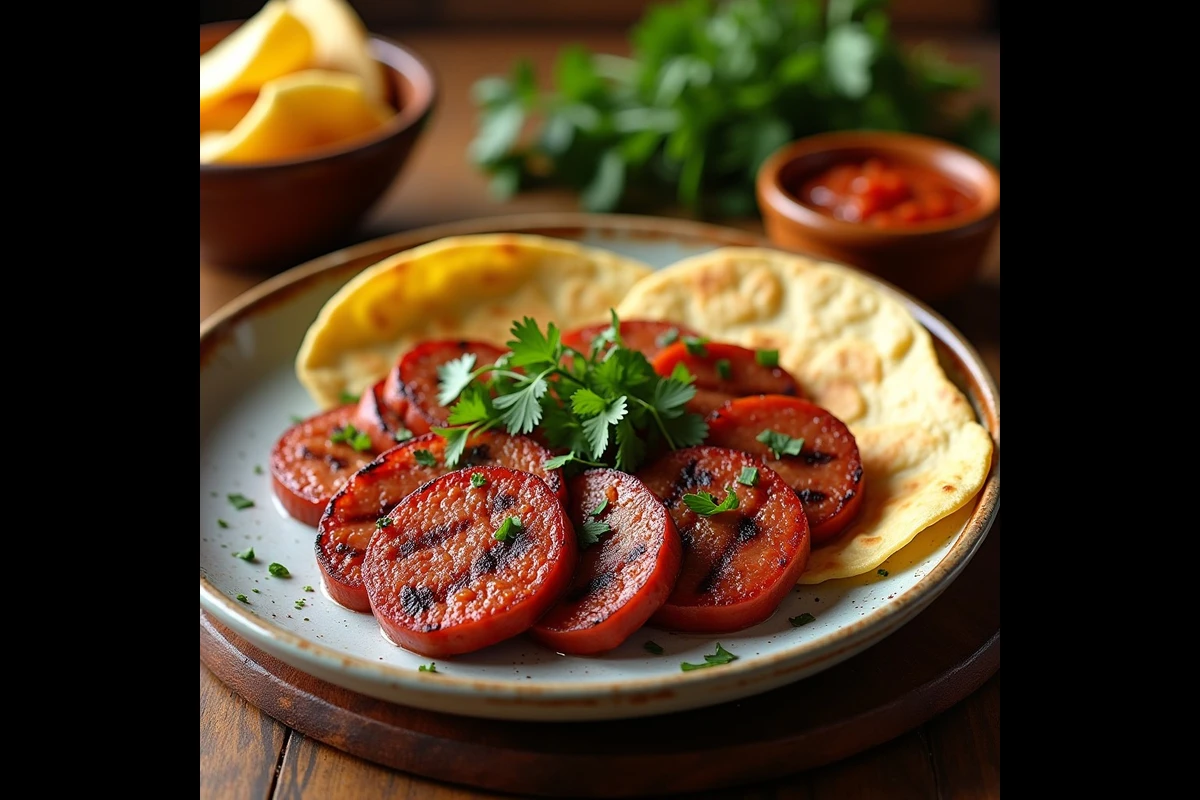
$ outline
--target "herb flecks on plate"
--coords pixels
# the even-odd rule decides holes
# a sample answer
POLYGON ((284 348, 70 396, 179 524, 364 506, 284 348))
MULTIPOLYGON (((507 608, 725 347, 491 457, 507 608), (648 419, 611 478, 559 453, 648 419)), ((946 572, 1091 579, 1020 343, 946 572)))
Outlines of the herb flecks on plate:
POLYGON ((537 321, 528 317, 513 324, 510 352, 495 363, 474 368, 474 355, 468 354, 439 368, 439 399, 450 406, 449 427, 434 429, 448 441, 444 455, 447 467, 456 467, 471 434, 498 427, 516 436, 539 430, 551 447, 565 452, 546 462, 548 470, 569 465, 613 467, 631 473, 643 463, 647 452, 665 446, 673 449, 699 444, 707 437, 708 427, 700 415, 686 411, 685 406, 696 394, 695 387, 681 376, 659 377, 643 354, 624 346, 620 333, 620 321, 613 312, 610 325, 585 353, 562 343, 558 327, 551 321, 543 330, 537 321))

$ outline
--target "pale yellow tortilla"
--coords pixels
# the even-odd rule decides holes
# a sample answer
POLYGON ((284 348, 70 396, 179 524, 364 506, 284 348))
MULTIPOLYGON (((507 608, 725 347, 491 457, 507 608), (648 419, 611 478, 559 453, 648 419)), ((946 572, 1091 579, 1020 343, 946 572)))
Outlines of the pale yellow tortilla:
POLYGON ((504 347, 514 321, 528 315, 544 325, 551 320, 563 328, 603 321, 635 283, 653 272, 648 265, 607 251, 557 239, 526 234, 485 234, 445 238, 386 258, 356 276, 326 302, 306 334, 296 360, 296 376, 322 409, 337 405, 343 393, 359 394, 383 377, 403 352, 420 340, 439 338, 479 339, 504 347))
POLYGON ((930 335, 900 302, 846 268, 760 248, 723 248, 682 261, 651 274, 633 286, 617 308, 620 318, 665 319, 686 325, 715 340, 780 351, 780 364, 794 375, 812 399, 842 419, 855 435, 864 465, 864 501, 854 524, 834 542, 814 549, 799 582, 806 585, 860 574, 874 569, 928 527, 971 501, 982 487, 990 467, 993 444, 989 433, 978 423, 967 399, 949 380, 938 363, 930 335))

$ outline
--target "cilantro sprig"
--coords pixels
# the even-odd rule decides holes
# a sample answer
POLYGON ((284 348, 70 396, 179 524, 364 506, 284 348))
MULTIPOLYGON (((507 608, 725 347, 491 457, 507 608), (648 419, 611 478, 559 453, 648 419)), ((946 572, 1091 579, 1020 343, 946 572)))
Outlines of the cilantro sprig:
POLYGON ((681 663, 681 671, 689 671, 717 666, 727 664, 738 659, 738 656, 725 649, 720 643, 717 643, 715 654, 708 655, 704 655, 705 663, 691 663, 685 662, 681 663))
POLYGON ((686 494, 681 498, 687 507, 696 513, 705 516, 710 516, 727 511, 737 509, 739 504, 737 496, 732 488, 727 488, 727 494, 724 500, 718 503, 716 497, 710 493, 702 491, 696 494, 686 494))
POLYGON ((701 416, 685 410, 696 391, 687 373, 659 376, 642 353, 624 346, 617 313, 611 312, 611 324, 593 339, 586 353, 562 343, 560 330, 552 321, 543 328, 530 316, 513 323, 508 353, 495 363, 476 367, 474 354, 467 354, 439 367, 439 401, 451 407, 447 426, 433 430, 447 440, 444 459, 448 467, 456 468, 471 434, 499 427, 511 434, 528 434, 537 428, 552 447, 563 452, 545 463, 548 470, 568 466, 611 466, 631 473, 641 465, 650 447, 664 446, 674 449, 699 444, 707 437, 708 427, 701 416))

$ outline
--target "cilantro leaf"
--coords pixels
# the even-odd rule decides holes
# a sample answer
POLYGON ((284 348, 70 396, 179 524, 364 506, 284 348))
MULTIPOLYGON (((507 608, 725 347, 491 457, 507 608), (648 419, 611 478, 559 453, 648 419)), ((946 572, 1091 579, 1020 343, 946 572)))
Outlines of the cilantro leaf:
POLYGON ((342 390, 339 395, 339 399, 342 404, 351 404, 359 402, 361 396, 345 390, 342 390))
POLYGON ((738 508, 738 498, 732 489, 727 489, 727 496, 719 505, 714 495, 703 491, 696 494, 684 494, 682 498, 686 506, 696 513, 705 516, 710 516, 738 508))
POLYGON ((616 437, 618 446, 616 456, 616 464, 617 468, 627 472, 634 472, 645 456, 646 448, 646 443, 638 434, 628 419, 623 419, 617 424, 616 437))
POLYGON ((452 406, 447 420, 450 425, 460 425, 486 421, 490 417, 489 401, 487 396, 480 387, 472 386, 461 393, 456 403, 452 406))
POLYGON ((290 572, 287 567, 276 562, 272 562, 268 567, 269 574, 275 577, 281 577, 283 578, 290 577, 290 572))
POLYGON ((550 470, 560 469, 575 460, 575 456, 570 453, 555 456, 543 462, 543 469, 550 470))
POLYGON ((367 433, 360 431, 352 424, 349 423, 344 426, 338 427, 331 432, 330 439, 331 443, 345 443, 352 447, 356 452, 362 452, 371 448, 371 441, 370 437, 367 433))
POLYGON ((251 547, 245 550, 232 553, 236 557, 244 560, 251 561, 255 560, 255 553, 253 547, 251 547))
POLYGON ((615 400, 605 405, 598 415, 585 420, 582 424, 583 431, 591 448, 590 454, 592 458, 597 459, 601 458, 608 448, 609 436, 609 427, 616 424, 627 415, 627 404, 625 395, 615 400))
POLYGON ((423 672, 433 673, 437 673, 436 662, 432 662, 428 665, 422 664, 418 666, 418 671, 423 672))
POLYGON ((719 379, 724 380, 730 380, 732 376, 732 367, 729 359, 718 359, 714 364, 715 370, 719 379))
POLYGON ((647 651, 655 655, 663 655, 665 651, 662 647, 653 641, 648 641, 643 644, 643 648, 647 651))
POLYGON ((656 338, 656 343, 659 347, 664 348, 677 341, 680 335, 678 328, 672 327, 665 331, 656 338))
POLYGON ((393 432, 393 438, 398 444, 414 438, 413 432, 406 427, 400 426, 397 430, 393 432))
POLYGON ((596 508, 588 513, 592 516, 599 516, 606 509, 609 504, 608 498, 604 497, 596 507, 596 508))
POLYGON ((227 495, 227 499, 234 508, 238 510, 244 510, 255 506, 255 502, 239 493, 232 493, 227 495))
POLYGON ((806 612, 797 616, 788 618, 789 623, 794 627, 799 627, 815 621, 815 617, 810 613, 806 612))
MULTIPOLYGON (((446 444, 443 455, 446 466, 452 469, 456 467, 465 450, 466 442, 476 426, 444 428, 438 427, 431 428, 432 432, 445 438, 446 444)), ((426 466, 432 466, 436 465, 436 459, 427 464, 417 453, 426 453, 430 451, 418 451, 413 455, 419 462, 426 466)))
POLYGON ((670 376, 672 380, 689 385, 695 382, 695 376, 691 373, 683 362, 679 362, 674 367, 670 376))
POLYGON ((751 487, 757 486, 759 482, 759 471, 757 467, 743 467, 736 481, 743 485, 751 487))
POLYGON ((785 455, 795 456, 800 454, 804 443, 804 438, 795 439, 783 433, 769 429, 764 429, 755 439, 766 445, 773 455, 775 459, 779 460, 785 455))
POLYGON ((610 531, 611 527, 607 522, 592 520, 583 523, 579 528, 577 532, 578 543, 581 548, 586 549, 598 542, 601 536, 610 531))
POLYGON ((390 515, 386 515, 377 519, 375 524, 377 529, 381 529, 385 528, 389 526, 393 523, 393 519, 390 515))
POLYGON ((583 416, 594 416, 603 412, 608 404, 607 400, 589 389, 585 388, 575 392, 571 397, 572 408, 575 414, 583 416))
POLYGON ((507 541, 515 536, 523 524, 518 516, 508 516, 501 524, 493 534, 494 538, 499 541, 507 541))
POLYGON ((422 466, 431 467, 437 466, 437 460, 430 450, 424 449, 419 449, 414 451, 413 456, 415 461, 422 466))
POLYGON ((687 403, 695 397, 697 388, 673 377, 666 380, 660 381, 655 387, 652 404, 664 419, 674 418, 683 414, 687 403))
POLYGON ((474 377, 473 372, 477 358, 474 353, 464 353, 461 357, 443 363, 437 366, 438 388, 437 402, 444 407, 449 407, 466 387, 471 383, 474 377))
POLYGON ((480 488, 487 484, 487 478, 481 473, 475 472, 477 473, 472 473, 470 480, 473 487, 480 488))
POLYGON ((544 335, 535 320, 529 317, 524 317, 522 322, 515 323, 510 331, 515 339, 505 342, 512 352, 508 363, 514 367, 518 367, 539 364, 556 365, 561 356, 560 335, 558 328, 553 322, 548 323, 546 332, 544 335))
POLYGON ((770 350, 764 349, 755 350, 755 359, 757 364, 766 367, 777 367, 779 364, 779 349, 770 350))
POLYGON ((682 338, 688 354, 705 359, 708 355, 708 351, 706 345, 709 340, 707 337, 689 337, 682 338))
POLYGON ((494 407, 500 411, 500 421, 506 426, 508 433, 524 435, 529 433, 536 427, 542 416, 542 407, 538 402, 548 389, 548 382, 539 375, 524 382, 524 386, 513 393, 497 397, 493 402, 494 407))
POLYGON ((715 654, 704 656, 705 661, 701 664, 696 664, 685 662, 681 663, 681 667, 682 671, 689 671, 717 666, 727 664, 739 658, 727 650, 718 642, 715 654))
POLYGON ((664 420, 664 427, 677 448, 688 447, 702 443, 707 437, 709 429, 708 423, 698 414, 688 413, 676 418, 664 420))

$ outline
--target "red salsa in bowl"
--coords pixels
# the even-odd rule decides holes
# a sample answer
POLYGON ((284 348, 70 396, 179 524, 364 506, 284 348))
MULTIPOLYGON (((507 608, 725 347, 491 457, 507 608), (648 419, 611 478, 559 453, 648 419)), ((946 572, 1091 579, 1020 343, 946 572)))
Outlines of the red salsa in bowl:
POLYGON ((930 169, 870 156, 864 160, 836 164, 789 187, 789 192, 810 208, 838 220, 867 224, 880 228, 902 227, 953 217, 974 207, 977 201, 943 175, 930 169))

